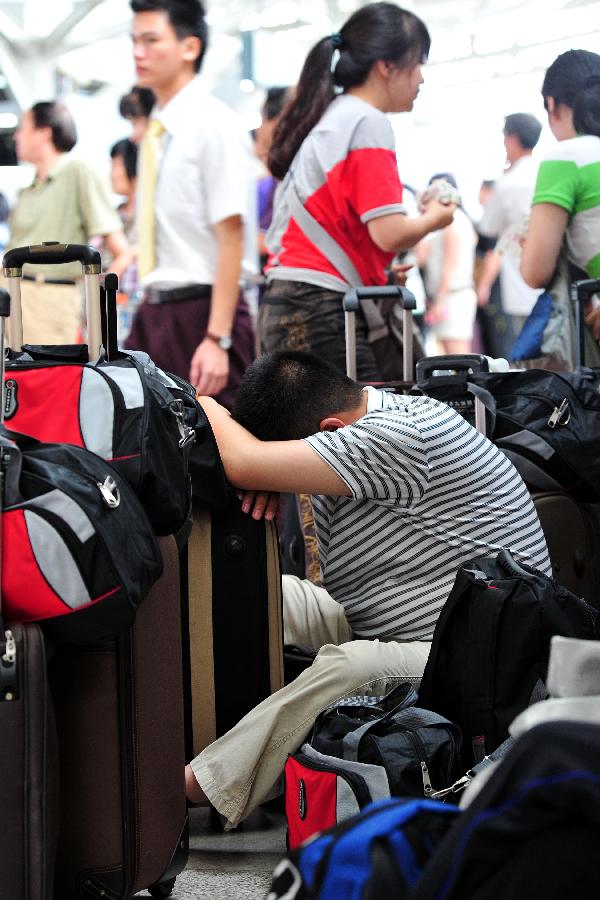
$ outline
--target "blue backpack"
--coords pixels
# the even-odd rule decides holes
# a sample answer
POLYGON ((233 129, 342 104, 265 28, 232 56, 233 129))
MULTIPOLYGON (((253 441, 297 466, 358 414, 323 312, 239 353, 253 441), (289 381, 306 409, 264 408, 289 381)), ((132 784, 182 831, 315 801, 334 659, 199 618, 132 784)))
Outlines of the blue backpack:
POLYGON ((431 800, 386 799, 368 805, 355 817, 317 836, 289 854, 275 869, 268 900, 332 900, 376 900, 388 896, 398 900, 409 896, 430 856, 459 814, 458 807, 431 800))

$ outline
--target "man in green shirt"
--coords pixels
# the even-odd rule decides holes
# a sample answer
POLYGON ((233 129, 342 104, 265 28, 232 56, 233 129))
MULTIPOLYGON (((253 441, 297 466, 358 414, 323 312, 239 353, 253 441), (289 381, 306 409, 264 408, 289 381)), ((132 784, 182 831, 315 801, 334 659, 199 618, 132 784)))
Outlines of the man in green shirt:
MULTIPOLYGON (((118 274, 130 263, 132 251, 125 238, 120 220, 112 205, 107 187, 99 175, 83 161, 71 157, 69 153, 76 143, 77 135, 74 122, 66 107, 56 102, 43 102, 36 104, 22 116, 15 138, 18 159, 35 165, 35 177, 31 185, 20 192, 10 218, 10 248, 55 240, 64 243, 86 244, 94 237, 102 237, 113 259, 111 269, 118 274)), ((24 341, 28 343, 72 343, 77 340, 81 327, 81 292, 78 280, 82 270, 78 263, 59 266, 28 266, 25 270, 22 288, 24 341)))

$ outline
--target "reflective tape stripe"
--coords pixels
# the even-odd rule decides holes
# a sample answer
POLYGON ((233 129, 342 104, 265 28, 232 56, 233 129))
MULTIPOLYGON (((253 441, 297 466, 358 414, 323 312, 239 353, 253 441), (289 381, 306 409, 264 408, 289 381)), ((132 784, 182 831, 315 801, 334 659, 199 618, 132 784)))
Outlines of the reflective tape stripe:
POLYGON ((104 459, 111 459, 113 455, 113 439, 115 411, 113 397, 110 387, 103 377, 91 367, 84 366, 82 370, 82 378, 79 402, 79 423, 85 447, 104 459))
POLYGON ((55 529, 35 512, 26 509, 24 514, 31 546, 38 566, 47 582, 64 603, 72 609, 78 609, 91 603, 91 598, 77 566, 67 546, 55 529))
POLYGON ((144 394, 142 382, 139 373, 134 367, 128 368, 118 366, 102 365, 102 372, 111 378, 115 383, 123 396, 126 408, 131 409, 143 408, 144 404, 144 394))
POLYGON ((92 537, 94 533, 94 528, 86 513, 74 500, 58 489, 54 489, 47 493, 27 501, 27 506, 43 508, 55 514, 65 521, 82 543, 92 537))

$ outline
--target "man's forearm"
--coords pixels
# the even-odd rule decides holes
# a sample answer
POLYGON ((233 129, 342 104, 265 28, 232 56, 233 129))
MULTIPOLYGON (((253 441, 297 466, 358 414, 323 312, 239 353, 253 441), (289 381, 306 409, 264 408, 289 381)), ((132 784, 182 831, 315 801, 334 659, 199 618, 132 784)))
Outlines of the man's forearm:
POLYGON ((243 225, 240 218, 239 222, 227 220, 216 226, 218 249, 215 280, 213 285, 208 330, 212 333, 219 335, 229 335, 231 332, 239 295, 239 284, 244 245, 243 238, 243 225))

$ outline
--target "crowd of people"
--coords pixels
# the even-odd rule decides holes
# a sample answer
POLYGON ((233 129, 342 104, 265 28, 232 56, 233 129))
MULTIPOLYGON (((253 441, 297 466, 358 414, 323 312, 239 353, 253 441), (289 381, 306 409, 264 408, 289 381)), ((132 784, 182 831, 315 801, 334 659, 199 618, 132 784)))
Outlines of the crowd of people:
MULTIPOLYGON (((398 680, 420 679, 437 617, 459 564, 474 554, 509 548, 515 557, 549 573, 548 553, 530 496, 509 460, 450 408, 428 397, 405 397, 362 388, 345 376, 343 296, 350 286, 404 282, 413 259, 422 271, 426 291, 425 331, 442 353, 471 351, 477 310, 492 304, 515 333, 524 326, 540 291, 551 288, 560 255, 590 277, 600 277, 600 249, 595 243, 600 206, 600 55, 576 49, 560 56, 549 68, 541 91, 557 146, 536 172, 531 154, 542 128, 532 115, 508 115, 503 132, 509 168, 492 188, 477 230, 463 209, 453 173, 436 173, 408 212, 389 115, 414 108, 431 42, 426 26, 416 15, 386 1, 360 7, 336 33, 322 38, 309 53, 296 86, 269 91, 254 147, 233 112, 205 89, 201 71, 209 36, 200 0, 131 0, 133 52, 138 84, 120 104, 133 132, 111 149, 113 189, 125 199, 117 212, 96 172, 69 154, 77 139, 73 124, 61 103, 39 103, 23 114, 17 133, 17 155, 35 166, 35 181, 21 193, 11 215, 11 246, 51 239, 80 243, 100 238, 126 291, 141 297, 125 346, 146 350, 160 367, 191 380, 211 421, 228 479, 243 493, 243 508, 255 517, 273 517, 277 491, 313 494, 324 587, 290 577, 284 580, 284 614, 288 638, 319 651, 314 664, 193 760, 186 773, 189 800, 214 805, 232 827, 277 790, 286 755, 300 744, 320 710, 349 693, 383 693, 398 680), (257 282, 259 253, 263 261, 264 283, 255 326, 243 285, 257 282), (266 167, 257 185, 257 155, 266 167)), ((27 341, 70 343, 80 329, 76 273, 38 268, 29 277, 24 294, 24 328, 27 341), (48 318, 50 308, 55 330, 38 337, 48 318)), ((367 316, 358 313, 356 343, 359 382, 382 380, 367 316)), ((590 336, 600 339, 600 310, 587 309, 590 336)))

